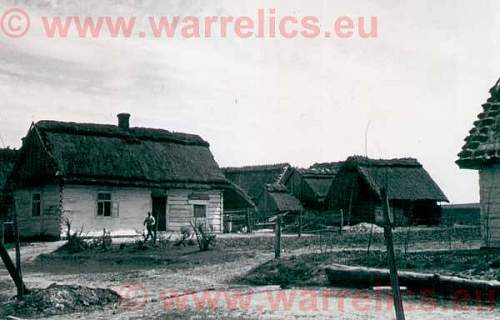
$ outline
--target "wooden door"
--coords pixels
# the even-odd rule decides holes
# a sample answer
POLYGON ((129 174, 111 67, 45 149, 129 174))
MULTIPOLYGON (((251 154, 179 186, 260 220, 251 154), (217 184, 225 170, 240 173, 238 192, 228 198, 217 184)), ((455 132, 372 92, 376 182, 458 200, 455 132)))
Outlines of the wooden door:
POLYGON ((157 230, 160 231, 166 231, 167 229, 166 216, 166 206, 167 198, 165 197, 153 197, 152 200, 152 213, 156 221, 157 225, 157 230))

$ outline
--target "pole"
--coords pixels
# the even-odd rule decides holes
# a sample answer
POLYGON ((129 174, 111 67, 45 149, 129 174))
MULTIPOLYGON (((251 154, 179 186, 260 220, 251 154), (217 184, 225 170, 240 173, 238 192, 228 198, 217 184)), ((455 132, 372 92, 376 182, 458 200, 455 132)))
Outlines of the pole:
POLYGON ((281 255, 281 217, 279 213, 277 216, 275 227, 275 259, 279 259, 281 255))
POLYGON ((24 288, 22 276, 21 256, 20 251, 20 241, 18 223, 17 215, 17 211, 15 207, 14 208, 14 217, 13 215, 14 221, 15 235, 16 239, 15 248, 16 264, 16 268, 18 280, 16 284, 17 288, 17 296, 19 300, 23 299, 24 292, 24 288))
POLYGON ((389 216, 389 206, 387 194, 385 189, 381 189, 381 197, 383 202, 384 220, 384 236, 386 241, 388 262, 389 264, 391 285, 392 289, 395 311, 397 320, 405 320, 404 310, 400 290, 398 279, 397 270, 395 260, 393 243, 391 223, 389 216))
POLYGON ((355 180, 353 180, 351 188, 350 196, 349 200, 348 213, 348 218, 347 224, 350 225, 351 221, 352 210, 352 206, 353 198, 354 194, 355 180))
POLYGON ((303 210, 299 211, 299 216, 298 231, 298 237, 300 238, 302 234, 302 211, 303 210))
POLYGON ((340 235, 342 235, 343 229, 344 220, 344 216, 343 209, 340 209, 340 235))
POLYGON ((252 231, 250 217, 250 208, 247 208, 246 211, 246 219, 247 229, 247 233, 251 233, 252 231))
POLYGON ((3 243, 0 243, 0 256, 6 268, 14 282, 16 286, 16 288, 18 288, 22 287, 23 289, 23 293, 27 293, 28 291, 25 286, 21 278, 19 278, 19 274, 17 272, 16 268, 9 255, 8 252, 4 246, 3 243))

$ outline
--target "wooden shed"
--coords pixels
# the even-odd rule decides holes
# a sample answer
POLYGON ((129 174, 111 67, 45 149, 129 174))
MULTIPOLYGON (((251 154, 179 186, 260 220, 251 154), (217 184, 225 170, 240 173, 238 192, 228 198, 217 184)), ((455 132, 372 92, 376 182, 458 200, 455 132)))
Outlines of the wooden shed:
POLYGON ((392 219, 396 225, 421 224, 434 225, 440 222, 441 213, 438 202, 449 201, 439 187, 416 159, 408 158, 385 160, 381 159, 377 160, 359 156, 354 156, 348 158, 340 167, 328 195, 328 200, 330 208, 344 211, 345 223, 373 222, 382 215, 382 208, 381 189, 386 188, 389 199, 392 219))
POLYGON ((300 201, 294 196, 288 192, 287 188, 283 185, 278 183, 268 184, 264 187, 264 191, 257 204, 258 209, 261 219, 266 219, 273 216, 280 214, 287 213, 291 215, 298 214, 304 210, 302 205, 300 201))
POLYGON ((290 167, 286 174, 280 182, 286 186, 289 192, 299 199, 306 211, 324 211, 328 209, 328 206, 326 200, 328 192, 332 184, 336 174, 342 162, 333 162, 331 163, 317 163, 307 169, 290 167))
POLYGON ((482 246, 489 248, 500 248, 500 80, 498 80, 494 86, 490 89, 490 96, 487 101, 482 106, 482 110, 465 140, 462 150, 458 155, 458 159, 456 162, 460 168, 478 170, 479 174, 480 203, 481 217, 482 246))

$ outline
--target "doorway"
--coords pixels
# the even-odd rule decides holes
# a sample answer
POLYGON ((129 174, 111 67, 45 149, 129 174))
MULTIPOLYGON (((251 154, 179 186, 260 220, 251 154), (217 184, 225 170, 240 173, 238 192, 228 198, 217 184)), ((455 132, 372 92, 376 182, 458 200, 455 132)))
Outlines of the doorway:
POLYGON ((157 225, 157 230, 160 231, 166 231, 167 229, 166 216, 166 207, 167 197, 162 196, 164 197, 152 197, 152 213, 157 225))

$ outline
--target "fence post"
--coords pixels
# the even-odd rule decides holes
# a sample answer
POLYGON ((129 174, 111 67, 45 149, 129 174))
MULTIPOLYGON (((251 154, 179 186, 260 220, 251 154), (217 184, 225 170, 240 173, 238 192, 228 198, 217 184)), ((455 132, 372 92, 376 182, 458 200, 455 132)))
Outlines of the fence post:
POLYGON ((24 296, 24 288, 25 290, 22 274, 21 258, 20 249, 20 242, 19 229, 18 222, 17 211, 14 203, 14 214, 13 219, 14 217, 15 235, 15 250, 16 264, 16 268, 17 276, 18 280, 16 284, 17 288, 17 299, 22 300, 24 296))
POLYGON ((281 217, 278 213, 275 226, 275 259, 276 259, 280 258, 281 254, 281 217))
POLYGON ((252 231, 252 229, 250 217, 250 208, 247 208, 246 211, 246 219, 247 229, 247 233, 251 233, 252 231))
POLYGON ((392 289, 394 305, 397 320, 405 320, 402 298, 400 292, 399 282, 395 260, 393 242, 391 223, 389 215, 389 204, 387 194, 385 189, 381 189, 381 197, 383 202, 384 220, 383 226, 384 228, 384 236, 386 241, 387 251, 387 256, 389 265, 390 273, 390 277, 392 289))
POLYGON ((344 218, 343 209, 340 209, 340 235, 342 235, 343 230, 344 218))
POLYGON ((299 211, 299 215, 298 232, 298 237, 300 238, 302 234, 302 220, 303 216, 302 218, 303 211, 301 210, 299 211))

